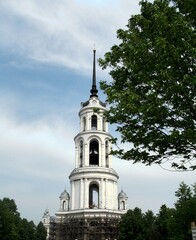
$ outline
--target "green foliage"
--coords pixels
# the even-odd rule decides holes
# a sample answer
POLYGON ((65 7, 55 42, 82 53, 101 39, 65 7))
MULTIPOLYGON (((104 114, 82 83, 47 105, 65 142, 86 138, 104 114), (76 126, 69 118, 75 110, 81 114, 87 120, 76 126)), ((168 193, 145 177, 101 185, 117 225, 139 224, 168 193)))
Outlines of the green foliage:
POLYGON ((125 240, 129 239, 136 240, 142 240, 144 239, 149 240, 153 240, 155 236, 159 236, 156 234, 156 230, 154 226, 155 217, 152 211, 149 211, 144 214, 142 213, 141 209, 140 209, 136 207, 136 208, 132 210, 128 210, 126 214, 122 217, 122 220, 120 224, 120 235, 119 240, 125 240))
POLYGON ((140 2, 141 8, 141 13, 130 17, 126 30, 118 29, 117 36, 120 41, 120 45, 114 45, 109 52, 105 54, 104 59, 99 59, 99 62, 103 69, 110 68, 110 74, 113 80, 109 83, 104 81, 100 83, 101 89, 107 94, 107 102, 111 105, 109 111, 106 113, 107 119, 111 124, 117 124, 116 130, 121 134, 121 143, 129 143, 129 150, 121 149, 112 152, 117 156, 126 160, 132 160, 134 163, 139 162, 149 165, 153 163, 162 164, 170 160, 171 167, 177 170, 196 170, 195 160, 196 154, 196 79, 195 74, 196 70, 195 45, 195 17, 196 1, 190 0, 187 1, 181 0, 172 1, 168 0, 156 0, 152 3, 144 0, 140 2))
POLYGON ((0 200, 0 239, 3 240, 45 240, 46 238, 46 230, 41 222, 40 222, 36 228, 35 224, 31 220, 30 222, 26 219, 22 219, 20 216, 19 212, 17 211, 17 207, 14 200, 7 198, 2 199, 4 200, 0 200))
POLYGON ((35 236, 36 231, 36 227, 34 223, 31 220, 30 223, 27 219, 23 218, 25 219, 21 219, 20 222, 20 227, 19 225, 20 233, 20 239, 23 240, 27 240, 31 239, 33 240, 37 240, 35 236))
POLYGON ((0 239, 5 240, 15 240, 19 239, 19 234, 18 230, 17 225, 19 221, 19 214, 17 211, 17 207, 14 200, 12 199, 6 198, 2 199, 4 200, 0 200, 0 239))
POLYGON ((195 189, 196 183, 191 187, 182 182, 179 187, 175 194, 178 199, 175 204, 175 208, 169 208, 165 205, 161 205, 159 212, 156 216, 150 211, 145 212, 147 213, 142 213, 141 209, 137 208, 132 210, 128 210, 126 214, 122 218, 120 225, 120 235, 119 240, 141 240, 139 239, 152 240, 156 239, 163 240, 191 240, 191 222, 196 222, 196 202, 195 189))
POLYGON ((143 239, 143 229, 142 214, 141 210, 138 208, 133 209, 135 210, 128 210, 127 214, 123 216, 122 221, 120 225, 120 230, 121 234, 119 239, 122 240, 131 239, 136 240, 143 239))
POLYGON ((192 222, 196 222, 196 198, 194 195, 194 188, 192 188, 187 185, 183 182, 182 182, 179 187, 175 194, 178 199, 176 203, 175 202, 176 211, 175 215, 174 215, 176 227, 178 230, 179 239, 187 240, 191 239, 190 223, 192 222))
POLYGON ((171 209, 166 206, 167 205, 162 205, 157 216, 156 220, 156 224, 158 231, 159 232, 161 237, 158 239, 169 239, 169 237, 174 231, 174 226, 173 228, 174 222, 173 216, 175 212, 175 209, 171 209))
POLYGON ((46 229, 41 221, 37 226, 36 233, 36 240, 45 240, 46 239, 46 235, 47 235, 46 229))

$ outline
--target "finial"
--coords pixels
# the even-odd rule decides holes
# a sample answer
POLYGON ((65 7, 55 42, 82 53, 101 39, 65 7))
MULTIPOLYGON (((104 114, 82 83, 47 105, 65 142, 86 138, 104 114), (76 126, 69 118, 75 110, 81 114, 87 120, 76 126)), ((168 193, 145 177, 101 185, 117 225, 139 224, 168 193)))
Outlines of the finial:
POLYGON ((92 88, 90 92, 91 92, 91 96, 89 97, 94 97, 92 96, 98 97, 97 92, 98 94, 98 91, 96 87, 96 65, 95 61, 96 57, 96 50, 94 47, 93 54, 93 71, 92 84, 92 88))

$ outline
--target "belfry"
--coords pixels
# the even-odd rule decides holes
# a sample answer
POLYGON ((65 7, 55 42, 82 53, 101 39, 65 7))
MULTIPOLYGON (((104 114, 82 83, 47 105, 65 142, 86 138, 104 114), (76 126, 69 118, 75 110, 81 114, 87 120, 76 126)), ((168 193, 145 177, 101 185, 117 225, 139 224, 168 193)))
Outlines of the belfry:
POLYGON ((110 154, 111 146, 111 136, 108 131, 108 124, 105 119, 106 104, 99 100, 97 87, 96 84, 96 50, 93 51, 93 69, 92 86, 89 99, 85 102, 81 103, 81 108, 79 112, 80 127, 79 132, 74 138, 75 146, 75 167, 69 176, 70 184, 70 194, 65 189, 60 196, 60 209, 55 213, 55 217, 51 223, 49 231, 48 239, 67 240, 111 240, 118 239, 118 228, 121 217, 127 210, 127 196, 122 190, 118 195, 118 174, 112 167, 112 158, 110 154))

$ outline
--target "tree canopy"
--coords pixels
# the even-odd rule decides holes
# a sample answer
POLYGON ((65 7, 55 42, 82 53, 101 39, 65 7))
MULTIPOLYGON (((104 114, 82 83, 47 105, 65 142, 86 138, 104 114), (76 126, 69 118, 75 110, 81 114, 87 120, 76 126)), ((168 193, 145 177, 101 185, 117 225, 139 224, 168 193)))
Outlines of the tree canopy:
POLYGON ((195 190, 196 184, 195 184, 190 187, 183 182, 180 184, 178 189, 175 193, 177 200, 173 208, 168 208, 165 204, 161 206, 157 215, 154 215, 153 212, 148 210, 145 214, 142 210, 137 207, 132 210, 128 210, 126 214, 123 215, 120 224, 119 233, 120 231, 119 240, 125 240, 129 239, 136 240, 152 240, 156 239, 163 240, 188 240, 192 239, 191 228, 191 223, 196 221, 196 194, 195 190))
POLYGON ((20 217, 20 213, 18 212, 16 204, 14 200, 12 199, 7 198, 3 198, 2 201, 0 198, 0 239, 3 240, 45 240, 46 238, 46 230, 42 223, 43 222, 40 222, 37 227, 33 222, 34 221, 28 221, 27 219, 23 218, 20 217))
MULTIPOLYGON (((120 133, 121 137, 121 144, 125 143, 129 146, 127 150, 122 148, 111 152, 122 159, 131 160, 135 163, 140 162, 149 165, 156 163, 164 167, 164 163, 169 162, 173 170, 178 170, 183 171, 196 169, 196 87, 195 48, 196 44, 195 29, 196 1, 192 0, 156 0, 152 3, 145 0, 140 2, 141 8, 141 13, 137 15, 133 15, 128 21, 126 28, 117 30, 117 37, 120 41, 118 45, 112 46, 110 52, 105 53, 104 58, 99 60, 100 66, 104 69, 109 68, 109 73, 113 80, 109 82, 101 81, 100 86, 106 95, 110 108, 106 114, 107 120, 112 124, 117 124, 116 131, 120 133)), ((117 144, 117 139, 112 140, 117 144)))

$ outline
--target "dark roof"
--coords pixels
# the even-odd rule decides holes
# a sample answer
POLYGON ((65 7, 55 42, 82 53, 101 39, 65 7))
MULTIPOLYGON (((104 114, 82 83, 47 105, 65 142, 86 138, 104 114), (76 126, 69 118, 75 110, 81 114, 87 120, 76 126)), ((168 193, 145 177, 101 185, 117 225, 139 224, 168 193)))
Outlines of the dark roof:
MULTIPOLYGON (((80 104, 82 104, 82 107, 88 106, 89 102, 89 100, 80 104)), ((104 107, 106 107, 106 103, 103 102, 99 100, 99 104, 104 107)))

